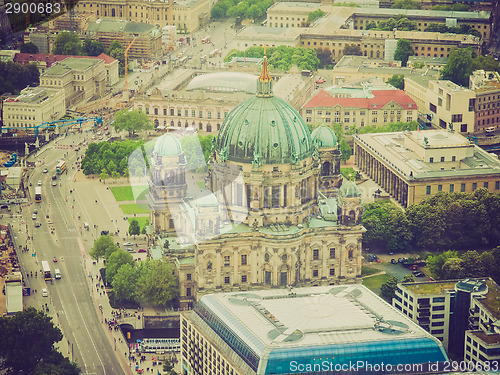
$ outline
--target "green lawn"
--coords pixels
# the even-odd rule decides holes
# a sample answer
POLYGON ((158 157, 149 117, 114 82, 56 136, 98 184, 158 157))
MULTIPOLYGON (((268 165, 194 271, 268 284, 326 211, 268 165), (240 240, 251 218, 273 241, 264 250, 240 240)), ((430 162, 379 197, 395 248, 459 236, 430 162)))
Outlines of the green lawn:
POLYGON ((204 189, 205 187, 205 182, 201 181, 197 181, 199 182, 196 182, 196 184, 200 189, 204 189))
POLYGON ((130 217, 128 218, 129 224, 132 220, 136 219, 141 229, 149 222, 149 217, 130 217))
POLYGON ((385 274, 381 275, 379 275, 371 277, 364 278, 362 282, 363 285, 374 292, 378 294, 380 290, 381 285, 388 281, 390 277, 389 275, 385 274))
POLYGON ((362 266, 361 276, 366 276, 371 275, 377 273, 382 271, 379 269, 374 268, 366 266, 362 266))
POLYGON ((121 204, 120 207, 123 213, 126 214, 136 214, 149 213, 149 209, 146 208, 146 205, 142 204, 141 205, 133 204, 121 204))
POLYGON ((117 202, 118 201, 132 201, 135 199, 140 200, 145 199, 145 195, 148 191, 148 186, 134 186, 133 191, 131 186, 115 186, 110 188, 117 202), (134 191, 138 197, 134 199, 134 191))

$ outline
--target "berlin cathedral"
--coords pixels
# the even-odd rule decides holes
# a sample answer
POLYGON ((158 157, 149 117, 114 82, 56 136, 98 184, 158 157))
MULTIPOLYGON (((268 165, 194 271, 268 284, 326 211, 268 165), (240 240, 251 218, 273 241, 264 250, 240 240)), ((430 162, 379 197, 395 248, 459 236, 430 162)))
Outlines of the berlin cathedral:
POLYGON ((188 191, 186 159, 180 143, 176 135, 166 134, 157 139, 151 157, 148 201, 153 235, 162 246, 163 258, 175 263, 179 279, 181 308, 189 307, 204 294, 220 291, 231 291, 302 286, 328 285, 357 282, 361 274, 363 228, 361 224, 362 205, 360 192, 353 181, 342 180, 340 173, 340 154, 335 133, 329 127, 319 126, 311 133, 298 112, 283 100, 273 96, 272 81, 264 58, 262 72, 258 79, 257 93, 234 108, 225 119, 213 145, 209 162, 205 196, 193 197, 188 191))

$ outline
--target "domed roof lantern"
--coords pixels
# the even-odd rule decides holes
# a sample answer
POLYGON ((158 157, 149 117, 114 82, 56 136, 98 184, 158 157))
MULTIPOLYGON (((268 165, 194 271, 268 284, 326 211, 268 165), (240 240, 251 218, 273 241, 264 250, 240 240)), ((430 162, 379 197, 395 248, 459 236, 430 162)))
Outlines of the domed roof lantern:
POLYGON ((264 46, 264 54, 261 74, 258 79, 257 88, 257 96, 262 97, 273 97, 272 88, 272 79, 269 74, 268 70, 267 61, 266 50, 266 46, 264 46))

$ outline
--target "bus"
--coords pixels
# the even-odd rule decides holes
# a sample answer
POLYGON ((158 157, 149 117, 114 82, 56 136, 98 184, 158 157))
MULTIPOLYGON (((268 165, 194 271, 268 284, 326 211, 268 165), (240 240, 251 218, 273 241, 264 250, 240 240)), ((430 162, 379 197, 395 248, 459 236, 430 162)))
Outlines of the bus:
POLYGON ((60 160, 56 166, 56 173, 58 174, 62 174, 66 169, 66 162, 63 160, 60 160))
POLYGON ((52 280, 51 273, 48 261, 42 261, 42 268, 43 270, 44 278, 46 281, 50 281, 52 280))
POLYGON ((146 338, 141 341, 140 346, 140 352, 152 352, 154 353, 158 351, 176 351, 180 349, 180 339, 176 338, 146 338))
POLYGON ((42 198, 42 193, 41 186, 37 186, 36 188, 35 186, 35 202, 40 203, 42 198))
POLYGON ((210 43, 210 36, 206 36, 208 37, 203 38, 201 41, 202 44, 206 44, 210 43))

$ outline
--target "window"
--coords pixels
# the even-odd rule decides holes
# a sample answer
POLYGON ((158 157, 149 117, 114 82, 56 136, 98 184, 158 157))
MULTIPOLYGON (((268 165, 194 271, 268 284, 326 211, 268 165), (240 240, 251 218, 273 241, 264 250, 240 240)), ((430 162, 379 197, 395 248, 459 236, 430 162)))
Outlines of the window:
POLYGON ((335 269, 333 268, 332 267, 329 271, 330 276, 335 276, 335 269))
POLYGON ((330 248, 330 259, 334 259, 335 257, 335 248, 330 248))
POLYGON ((472 183, 472 191, 475 191, 477 188, 477 183, 472 183))
POLYGON ((432 314, 432 319, 444 319, 444 316, 446 315, 442 314, 434 314, 433 316, 432 314))
POLYGON ((189 273, 185 276, 187 276, 187 280, 190 281, 191 279, 191 273, 189 273))
POLYGON ((439 306, 434 306, 432 307, 432 311, 441 311, 445 310, 445 306, 443 305, 437 305, 439 306))
POLYGON ((230 266, 230 256, 224 256, 224 266, 226 267, 230 266))
POLYGON ((427 186, 426 187, 426 193, 427 195, 431 194, 431 186, 429 185, 427 186))
POLYGON ((435 105, 431 103, 430 102, 429 108, 430 106, 430 111, 434 113, 436 113, 437 109, 436 110, 436 105, 435 105))
POLYGON ((454 184, 450 184, 449 190, 450 194, 452 192, 454 192, 454 184))
POLYGON ((313 277, 318 277, 318 273, 319 275, 318 271, 319 270, 313 270, 313 277))
POLYGON ((230 277, 228 276, 227 275, 224 279, 225 284, 230 284, 230 277))
POLYGON ((242 283, 246 283, 247 281, 247 275, 242 275, 241 277, 241 281, 242 283))
POLYGON ((487 189, 488 189, 489 185, 489 183, 488 182, 484 182, 483 187, 487 189))
POLYGON ((465 192, 465 183, 461 183, 461 192, 465 192))
POLYGON ((442 191, 442 185, 438 185, 438 191, 442 191))
POLYGON ((500 188, 500 181, 495 181, 495 190, 499 190, 500 188))
POLYGON ((432 163, 433 163, 434 159, 433 157, 430 157, 429 162, 432 163))
POLYGON ((203 116, 203 111, 201 110, 199 110, 199 118, 202 118, 203 116))
POLYGON ((441 334, 445 331, 443 329, 440 329, 436 330, 431 330, 431 334, 441 334))
POLYGON ((189 297, 191 296, 191 288, 189 287, 187 288, 186 289, 186 296, 189 297))
POLYGON ((172 107, 170 110, 170 115, 173 116, 174 116, 174 110, 172 107))
POLYGON ((441 157, 440 160, 442 162, 446 161, 445 160, 445 157, 441 157))
POLYGON ((434 327, 439 327, 444 326, 444 322, 442 321, 438 321, 440 322, 434 322, 430 325, 434 327))
POLYGON ((318 249, 314 249, 313 252, 313 260, 318 260, 319 258, 319 251, 318 249))
POLYGON ((248 255, 244 254, 242 255, 241 256, 241 264, 242 266, 247 265, 247 256, 248 255))
POLYGON ((191 113, 191 117, 196 117, 196 110, 192 110, 191 113))
POLYGON ((462 114, 455 114, 453 115, 452 116, 452 122, 462 122, 462 114))
POLYGON ((445 297, 434 297, 432 300, 433 303, 444 302, 445 302, 445 297))
POLYGON ((452 162, 456 161, 456 156, 452 156, 452 162))

